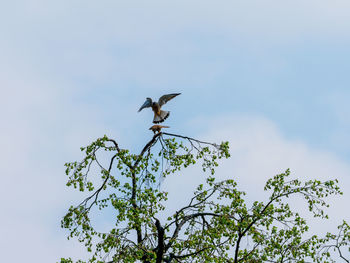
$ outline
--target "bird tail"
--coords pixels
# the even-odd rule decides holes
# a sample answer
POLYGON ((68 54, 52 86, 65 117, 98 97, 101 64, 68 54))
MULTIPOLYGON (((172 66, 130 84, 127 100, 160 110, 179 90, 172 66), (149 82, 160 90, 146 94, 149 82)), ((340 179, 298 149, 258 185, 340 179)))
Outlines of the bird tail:
POLYGON ((160 123, 164 121, 170 114, 170 113, 171 112, 167 111, 160 110, 160 114, 159 115, 157 114, 154 115, 153 123, 160 123))

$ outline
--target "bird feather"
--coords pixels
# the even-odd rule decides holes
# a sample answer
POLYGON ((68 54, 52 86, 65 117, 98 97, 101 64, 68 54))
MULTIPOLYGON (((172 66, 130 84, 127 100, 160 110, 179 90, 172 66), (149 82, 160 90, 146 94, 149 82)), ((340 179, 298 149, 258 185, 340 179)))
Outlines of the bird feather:
POLYGON ((138 111, 139 112, 143 109, 149 107, 153 106, 152 105, 152 100, 149 98, 147 98, 147 99, 144 103, 140 108, 138 111))
POLYGON ((168 101, 181 94, 182 93, 175 93, 171 94, 167 94, 160 97, 158 101, 158 104, 161 106, 168 102, 168 101))

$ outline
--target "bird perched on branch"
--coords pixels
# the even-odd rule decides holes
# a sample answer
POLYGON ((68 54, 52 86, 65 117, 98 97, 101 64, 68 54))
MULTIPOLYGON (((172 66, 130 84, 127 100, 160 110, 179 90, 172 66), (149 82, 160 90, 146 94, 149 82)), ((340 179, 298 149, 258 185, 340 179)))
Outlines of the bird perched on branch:
POLYGON ((148 129, 151 130, 155 133, 153 134, 157 133, 155 132, 160 133, 161 129, 164 128, 170 128, 169 126, 155 125, 154 125, 148 129))
POLYGON ((138 111, 139 112, 143 109, 145 108, 152 107, 153 113, 154 111, 154 116, 153 123, 160 123, 162 122, 169 116, 170 112, 161 110, 161 107, 168 102, 168 101, 181 94, 182 93, 174 93, 172 94, 168 94, 164 95, 159 98, 158 102, 153 102, 151 98, 146 98, 146 100, 145 102, 138 111))

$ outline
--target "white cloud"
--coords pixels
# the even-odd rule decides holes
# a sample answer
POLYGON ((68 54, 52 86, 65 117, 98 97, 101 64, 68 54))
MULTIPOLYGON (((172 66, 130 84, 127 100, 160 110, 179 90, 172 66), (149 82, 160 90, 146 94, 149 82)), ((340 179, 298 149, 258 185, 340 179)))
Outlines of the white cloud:
MULTIPOLYGON (((324 150, 313 149, 304 142, 285 138, 274 123, 264 118, 253 116, 228 116, 210 120, 204 119, 195 121, 190 124, 203 127, 204 133, 197 135, 198 139, 214 142, 229 141, 231 157, 222 161, 217 170, 216 175, 217 180, 234 179, 238 184, 238 189, 246 191, 248 202, 266 200, 268 194, 262 190, 266 181, 275 175, 284 172, 287 168, 291 168, 291 177, 305 181, 313 179, 323 180, 338 179, 344 195, 328 199, 331 205, 330 209, 326 210, 331 219, 321 225, 306 212, 306 203, 297 199, 292 199, 292 207, 302 211, 311 225, 314 232, 334 231, 336 225, 340 224, 342 219, 350 221, 350 212, 345 208, 350 197, 350 166, 335 155, 324 150)), ((163 188, 170 190, 170 201, 169 208, 173 211, 186 204, 196 186, 203 181, 204 176, 201 172, 200 167, 191 168, 177 176, 171 176, 164 181, 163 188)))
POLYGON ((85 45, 90 45, 96 42, 108 44, 107 40, 115 40, 142 45, 148 45, 147 40, 172 33, 195 29, 201 32, 237 32, 241 37, 256 35, 264 39, 272 36, 286 38, 298 35, 305 38, 307 34, 336 34, 340 36, 348 33, 347 29, 350 23, 348 12, 350 5, 348 1, 344 0, 327 1, 323 0, 302 0, 288 1, 266 0, 234 1, 224 0, 215 2, 194 0, 190 1, 165 2, 157 0, 149 1, 128 2, 120 1, 104 1, 104 5, 91 1, 62 1, 48 4, 44 1, 39 1, 19 5, 15 2, 7 3, 3 10, 8 10, 2 15, 3 19, 8 19, 15 14, 15 19, 11 26, 16 29, 24 22, 28 22, 25 26, 34 29, 41 29, 35 32, 39 34, 53 31, 58 38, 63 34, 70 38, 60 40, 65 41, 87 38, 91 41, 85 45), (94 32, 95 38, 88 33, 94 32), (47 24, 39 24, 43 21, 47 21, 47 24), (146 42, 140 43, 140 38, 146 42))
POLYGON ((1 172, 1 181, 2 189, 0 197, 3 201, 0 222, 1 234, 0 243, 4 252, 2 261, 11 262, 54 262, 64 255, 84 255, 84 249, 75 242, 68 243, 66 239, 66 232, 60 229, 60 219, 66 209, 77 200, 78 195, 66 190, 63 163, 77 157, 79 147, 104 134, 109 129, 102 125, 98 117, 98 110, 82 102, 72 103, 71 98, 80 90, 74 89, 69 90, 70 84, 52 76, 47 76, 37 69, 32 67, 27 60, 12 60, 13 56, 7 53, 9 64, 0 66, 2 74, 0 81, 2 100, 0 107, 2 126, 0 133, 1 152, 0 157, 2 161, 1 172))
POLYGON ((316 0, 279 1, 275 0, 227 1, 187 1, 165 2, 159 0, 143 2, 106 1, 102 4, 92 1, 64 1, 48 3, 44 0, 21 4, 16 1, 7 3, 1 18, 0 26, 4 35, 2 46, 14 53, 19 54, 19 58, 29 59, 34 67, 41 68, 49 72, 65 72, 66 76, 79 79, 88 76, 90 80, 105 84, 126 79, 132 82, 161 90, 166 80, 174 77, 174 71, 190 62, 186 58, 191 55, 203 56, 198 50, 206 52, 206 48, 198 44, 204 39, 214 49, 225 45, 240 50, 243 46, 259 56, 261 48, 273 49, 276 44, 291 45, 313 39, 323 42, 343 42, 349 40, 350 19, 347 11, 350 7, 349 1, 343 0, 334 1, 316 0))

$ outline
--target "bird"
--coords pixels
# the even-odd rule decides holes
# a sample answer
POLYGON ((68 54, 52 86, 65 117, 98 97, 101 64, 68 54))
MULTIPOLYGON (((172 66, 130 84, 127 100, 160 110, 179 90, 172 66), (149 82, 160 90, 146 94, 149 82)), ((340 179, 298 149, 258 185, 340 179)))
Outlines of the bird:
POLYGON ((153 102, 151 98, 146 98, 146 100, 139 110, 138 111, 139 113, 142 109, 146 108, 151 107, 154 113, 154 116, 153 123, 156 123, 155 124, 163 122, 169 116, 170 112, 161 110, 161 107, 168 102, 168 101, 181 94, 182 93, 171 93, 173 94, 168 94, 164 95, 159 98, 158 102, 153 102))
POLYGON ((160 133, 162 128, 170 128, 169 126, 155 125, 152 126, 148 129, 151 130, 154 132, 155 135, 157 133, 155 132, 160 133))

